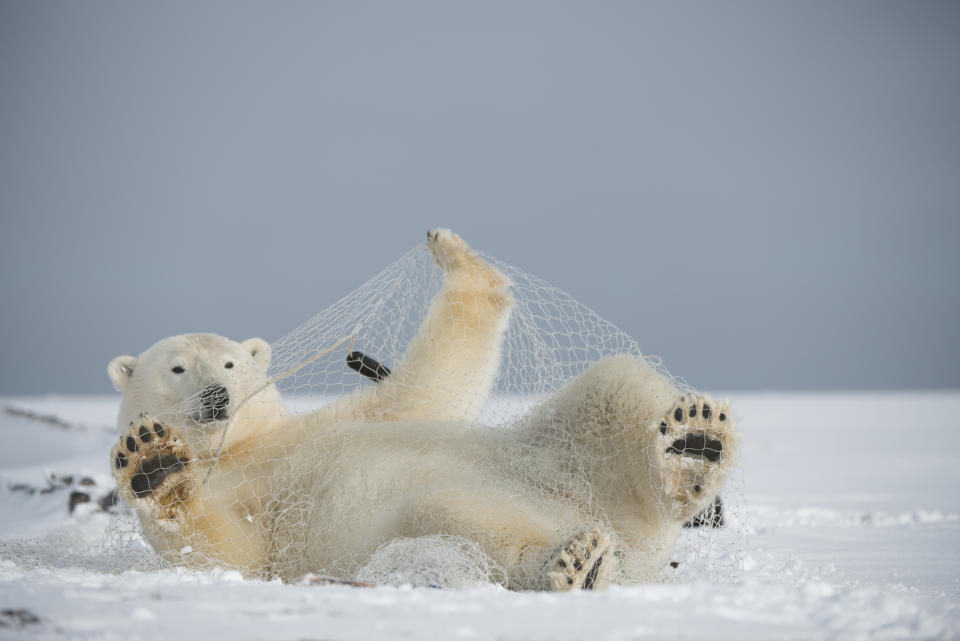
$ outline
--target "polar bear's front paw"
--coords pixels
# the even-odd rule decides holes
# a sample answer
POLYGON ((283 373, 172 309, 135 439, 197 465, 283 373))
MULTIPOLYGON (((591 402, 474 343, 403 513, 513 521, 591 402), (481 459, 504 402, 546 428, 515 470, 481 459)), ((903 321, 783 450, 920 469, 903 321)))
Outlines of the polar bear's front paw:
POLYGON ((599 525, 572 538, 555 553, 548 562, 546 568, 546 589, 556 591, 565 591, 577 589, 590 590, 602 589, 610 583, 613 572, 613 548, 611 539, 605 528, 599 525))
POLYGON ((444 271, 451 271, 463 266, 464 259, 472 253, 469 247, 459 236, 448 229, 427 230, 427 245, 437 265, 444 271))
POLYGON ((111 452, 111 466, 119 491, 129 503, 138 509, 145 510, 154 518, 177 519, 183 504, 190 496, 193 483, 190 464, 194 458, 184 439, 174 430, 163 426, 159 421, 145 415, 132 425, 111 452))
POLYGON ((727 402, 717 403, 705 397, 681 397, 680 401, 658 423, 659 441, 664 497, 668 503, 665 507, 671 520, 688 521, 714 499, 725 478, 735 453, 737 442, 735 429, 727 402))
POLYGON ((486 290, 495 290, 503 288, 509 284, 508 279, 479 256, 459 236, 448 229, 436 229, 427 232, 427 245, 436 263, 445 273, 463 277, 465 284, 469 282, 472 288, 486 290))

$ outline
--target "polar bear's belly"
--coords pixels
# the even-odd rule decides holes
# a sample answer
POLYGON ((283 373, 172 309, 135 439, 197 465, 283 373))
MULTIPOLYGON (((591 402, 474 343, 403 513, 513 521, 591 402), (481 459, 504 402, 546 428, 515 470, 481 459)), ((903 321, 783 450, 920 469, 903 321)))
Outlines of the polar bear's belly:
POLYGON ((282 497, 277 497, 273 536, 277 550, 277 573, 289 579, 310 572, 350 575, 381 545, 393 539, 433 533, 454 533, 440 514, 433 518, 438 505, 448 514, 459 509, 469 510, 470 499, 478 494, 501 493, 512 496, 524 491, 510 474, 491 474, 491 470, 505 470, 502 450, 478 430, 444 423, 428 424, 397 423, 377 425, 358 425, 343 438, 323 438, 290 458, 282 497))

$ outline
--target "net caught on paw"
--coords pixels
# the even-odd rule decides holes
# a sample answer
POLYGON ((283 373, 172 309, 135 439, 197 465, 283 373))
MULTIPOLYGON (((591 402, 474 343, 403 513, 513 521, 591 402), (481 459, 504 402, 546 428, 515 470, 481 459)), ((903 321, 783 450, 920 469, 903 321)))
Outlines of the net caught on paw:
POLYGON ((737 576, 740 560, 736 496, 724 490, 724 528, 716 517, 718 497, 737 460, 738 437, 729 405, 700 394, 666 372, 658 360, 643 355, 635 341, 560 290, 535 277, 477 252, 449 230, 438 230, 367 283, 271 345, 257 338, 239 343, 214 335, 185 335, 162 340, 139 357, 121 356, 109 365, 110 376, 124 396, 118 423, 121 433, 109 459, 120 494, 135 511, 143 536, 162 559, 179 564, 228 567, 250 577, 296 580, 311 574, 358 580, 460 586, 490 580, 514 589, 565 590, 692 576, 723 580, 737 576))

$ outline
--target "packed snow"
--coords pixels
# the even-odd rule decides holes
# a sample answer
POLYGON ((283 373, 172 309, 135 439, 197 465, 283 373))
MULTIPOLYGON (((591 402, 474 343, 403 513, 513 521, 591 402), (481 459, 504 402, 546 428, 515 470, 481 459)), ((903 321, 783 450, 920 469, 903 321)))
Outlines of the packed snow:
POLYGON ((612 640, 645 639, 960 639, 960 393, 896 394, 734 394, 739 426, 744 435, 742 515, 705 536, 738 536, 744 546, 742 569, 726 580, 711 582, 679 570, 669 583, 565 594, 517 593, 490 586, 455 589, 291 584, 245 580, 236 572, 160 568, 151 552, 110 505, 112 483, 106 456, 115 439, 113 424, 119 400, 115 397, 41 397, 0 399, 0 638, 75 639, 385 639, 612 640))

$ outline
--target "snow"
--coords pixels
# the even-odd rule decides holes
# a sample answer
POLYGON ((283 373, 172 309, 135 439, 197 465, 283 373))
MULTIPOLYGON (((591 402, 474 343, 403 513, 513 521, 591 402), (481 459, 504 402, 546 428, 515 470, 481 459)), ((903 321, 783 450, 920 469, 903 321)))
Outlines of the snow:
POLYGON ((95 503, 112 489, 106 454, 114 441, 113 423, 119 400, 115 397, 0 397, 0 638, 73 639, 267 638, 286 639, 592 639, 960 639, 960 403, 960 393, 889 394, 733 394, 744 439, 743 481, 746 510, 743 526, 747 535, 742 575, 733 582, 709 583, 678 573, 676 582, 570 594, 513 593, 492 586, 460 590, 396 587, 359 588, 335 585, 297 585, 245 580, 234 572, 155 568, 151 552, 135 539, 120 553, 116 543, 89 554, 117 531, 116 522, 95 503), (23 416, 21 411, 58 416, 66 427, 23 416), (70 492, 85 492, 92 500, 68 510, 70 492))

